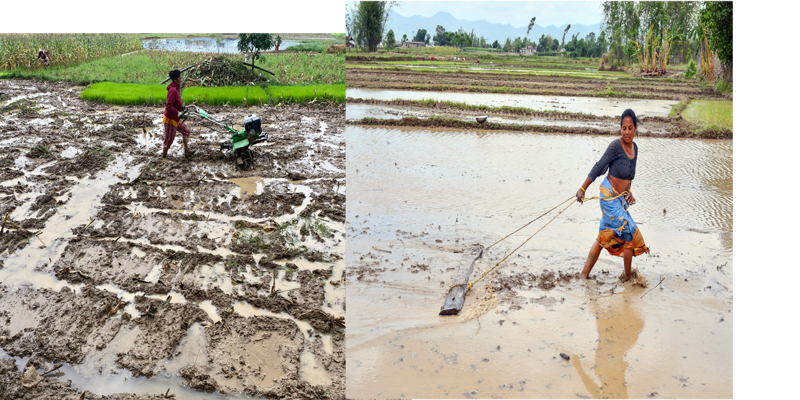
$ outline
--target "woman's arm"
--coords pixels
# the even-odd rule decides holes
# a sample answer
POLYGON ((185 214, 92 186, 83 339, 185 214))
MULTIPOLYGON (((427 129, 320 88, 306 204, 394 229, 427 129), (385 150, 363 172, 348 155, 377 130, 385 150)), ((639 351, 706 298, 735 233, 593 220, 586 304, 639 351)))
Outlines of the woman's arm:
POLYGON ((183 110, 177 107, 180 103, 180 97, 176 90, 169 90, 166 105, 167 117, 177 121, 179 112, 183 110))
POLYGON ((615 140, 610 143, 600 160, 596 163, 589 173, 589 177, 593 181, 599 176, 605 174, 608 169, 610 164, 614 159, 618 157, 618 154, 621 149, 621 146, 619 140, 615 140))
POLYGON ((590 184, 593 183, 594 179, 587 177, 582 186, 578 190, 576 194, 576 200, 580 203, 582 204, 586 193, 586 190, 588 190, 590 184))
POLYGON ((588 176, 581 187, 576 194, 576 198, 578 202, 582 203, 585 196, 586 190, 588 190, 590 184, 599 176, 605 173, 608 169, 611 162, 616 156, 616 152, 615 144, 619 144, 619 141, 613 141, 607 148, 605 152, 601 158, 590 171, 588 176))

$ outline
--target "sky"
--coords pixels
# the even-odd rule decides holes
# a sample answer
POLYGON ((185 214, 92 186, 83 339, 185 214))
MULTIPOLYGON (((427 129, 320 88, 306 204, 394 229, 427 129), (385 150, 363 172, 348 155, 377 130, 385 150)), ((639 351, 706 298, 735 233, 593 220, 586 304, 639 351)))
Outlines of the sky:
POLYGON ((527 26, 531 18, 535 16, 537 25, 546 26, 553 25, 560 26, 566 24, 580 24, 589 25, 602 22, 603 17, 601 1, 526 1, 522 2, 502 1, 403 1, 392 10, 405 17, 419 15, 430 17, 440 11, 449 13, 456 18, 475 21, 484 19, 493 23, 508 23, 517 28, 527 26))

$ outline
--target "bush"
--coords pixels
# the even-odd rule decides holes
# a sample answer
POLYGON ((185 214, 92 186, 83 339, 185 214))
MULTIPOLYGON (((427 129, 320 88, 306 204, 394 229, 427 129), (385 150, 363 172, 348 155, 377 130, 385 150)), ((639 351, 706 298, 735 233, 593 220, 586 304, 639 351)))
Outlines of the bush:
POLYGON ((691 58, 686 69, 685 74, 685 78, 688 79, 693 79, 696 74, 697 70, 697 66, 694 60, 692 59, 691 58))
POLYGON ((716 88, 718 92, 723 93, 725 93, 729 91, 733 91, 729 83, 726 79, 722 78, 716 83, 716 88))

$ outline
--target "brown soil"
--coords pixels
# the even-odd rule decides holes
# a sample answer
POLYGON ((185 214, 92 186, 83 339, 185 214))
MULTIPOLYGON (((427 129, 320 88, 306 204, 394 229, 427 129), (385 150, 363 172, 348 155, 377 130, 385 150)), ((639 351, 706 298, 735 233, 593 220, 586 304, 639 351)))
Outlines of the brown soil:
POLYGON ((539 95, 638 98, 673 100, 679 100, 689 97, 700 99, 728 99, 725 95, 719 93, 709 86, 702 86, 697 83, 679 80, 673 80, 634 78, 609 79, 585 77, 530 75, 484 72, 472 72, 464 70, 419 71, 381 68, 367 69, 347 68, 348 87, 355 88, 405 89, 414 90, 499 93, 510 93, 539 95), (608 91, 610 84, 612 91, 608 91))
MULTIPOLYGON (((417 127, 434 128, 447 128, 475 130, 514 131, 537 133, 558 133, 604 135, 619 135, 619 129, 601 129, 589 127, 572 127, 537 125, 511 124, 486 122, 482 124, 476 122, 453 119, 404 117, 400 119, 379 119, 369 117, 359 120, 350 120, 347 124, 373 126, 417 127)), ((730 130, 708 128, 698 131, 692 131, 694 125, 682 119, 676 119, 672 125, 672 129, 666 134, 659 133, 643 132, 637 133, 638 136, 649 137, 694 138, 715 139, 732 139, 733 135, 730 130)))
MULTIPOLYGON (((178 356, 178 349, 191 325, 202 324, 210 365, 181 366, 179 375, 193 390, 291 398, 344 399, 344 320, 326 312, 326 287, 333 271, 327 265, 282 276, 277 284, 297 288, 281 294, 274 290, 278 263, 294 259, 333 260, 344 257, 335 250, 344 235, 315 239, 297 234, 304 222, 343 221, 345 207, 344 180, 345 162, 344 105, 294 105, 249 107, 205 107, 210 114, 239 126, 246 114, 258 114, 271 143, 253 146, 253 169, 241 170, 218 146, 228 135, 218 135, 191 119, 193 158, 183 159, 182 139, 177 137, 165 161, 160 157, 163 132, 160 107, 124 107, 81 101, 80 90, 65 83, 0 80, 0 89, 8 98, 25 95, 31 97, 24 116, 18 109, 0 113, 0 139, 6 147, 0 157, 0 182, 20 181, 0 188, 0 220, 9 215, 0 238, 0 271, 7 273, 26 268, 20 261, 68 286, 58 291, 26 285, 0 286, 0 349, 11 356, 28 358, 39 373, 59 362, 78 366, 125 331, 136 338, 115 351, 114 368, 129 370, 135 376, 150 377, 162 372, 166 361, 178 356), (268 367, 253 361, 244 366, 231 356, 231 349, 259 348, 264 334, 274 335, 281 377, 270 384, 254 382, 268 367), (309 351, 332 380, 329 385, 311 385, 300 378, 300 354, 309 351), (241 317, 230 308, 239 301, 312 325, 309 341, 294 321, 263 316, 241 317), (57 248, 59 252, 44 259, 28 260, 25 251, 57 248), (334 347, 333 356, 320 347, 319 335, 330 333, 334 347), (198 303, 209 300, 222 318, 216 323, 198 303), (254 187, 236 192, 238 181, 251 179, 254 187), (231 373, 221 374, 209 366, 226 366, 231 373), (287 176, 302 176, 307 182, 288 181, 287 176), (64 231, 40 243, 37 235, 52 235, 64 231), (87 195, 85 188, 101 187, 87 195)), ((22 371, 8 357, 0 360, 0 398, 79 398, 72 383, 48 376, 29 392, 20 384, 22 371)), ((117 399, 164 398, 121 393, 105 397, 117 399)), ((87 391, 86 398, 99 398, 87 391)))

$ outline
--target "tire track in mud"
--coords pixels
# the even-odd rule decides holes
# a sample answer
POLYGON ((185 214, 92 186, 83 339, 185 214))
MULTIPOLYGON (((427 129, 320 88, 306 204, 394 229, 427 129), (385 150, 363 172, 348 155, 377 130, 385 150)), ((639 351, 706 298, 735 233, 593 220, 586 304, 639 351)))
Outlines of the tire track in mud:
MULTIPOLYGON (((222 136, 191 122, 194 146, 200 151, 190 160, 160 159, 160 109, 149 107, 123 107, 84 102, 78 98, 79 89, 62 83, 3 80, 0 85, 10 96, 36 100, 34 111, 0 111, 0 142, 10 150, 0 158, 0 213, 20 229, 8 227, 0 242, 0 348, 0 385, 13 396, 31 393, 42 398, 75 395, 75 388, 56 378, 46 377, 30 392, 21 386, 20 362, 27 362, 40 371, 61 361, 75 385, 102 390, 104 381, 114 389, 132 391, 139 385, 192 398, 204 390, 214 396, 231 395, 328 399, 344 398, 344 314, 343 277, 345 184, 344 173, 344 105, 299 105, 249 108, 207 107, 210 113, 238 122, 248 113, 259 113, 273 143, 253 148, 256 169, 241 172, 218 149, 222 136), (186 341, 203 354, 200 361, 168 374, 170 359, 178 360, 186 341), (264 315, 241 315, 235 306, 245 301, 264 315), (105 363, 91 372, 75 372, 105 354, 105 363), (241 348, 277 361, 268 365, 245 354, 236 355, 241 348), (115 340, 122 331, 131 340, 115 340), (245 188, 241 180, 252 182, 253 188, 245 188), (191 389, 179 387, 183 378, 191 389)), ((149 395, 119 393, 114 398, 155 398, 149 395)))

